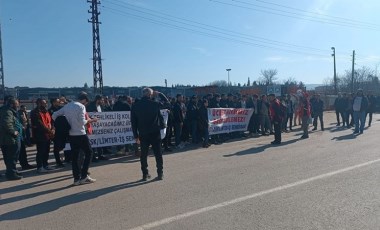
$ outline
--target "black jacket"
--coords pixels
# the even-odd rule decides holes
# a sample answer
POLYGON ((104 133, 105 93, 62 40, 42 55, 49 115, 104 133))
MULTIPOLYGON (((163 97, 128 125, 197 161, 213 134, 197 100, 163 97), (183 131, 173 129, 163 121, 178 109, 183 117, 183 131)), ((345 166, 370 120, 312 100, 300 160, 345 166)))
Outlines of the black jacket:
POLYGON ((113 111, 130 111, 131 109, 130 105, 127 102, 119 100, 117 101, 116 102, 113 107, 113 111))
POLYGON ((132 130, 135 138, 157 132, 160 132, 161 129, 164 128, 163 119, 160 109, 160 103, 150 99, 151 98, 144 97, 132 106, 131 113, 132 130))
POLYGON ((173 116, 174 120, 173 118, 174 123, 183 123, 184 121, 184 119, 182 111, 181 104, 177 102, 176 102, 173 107, 173 116))

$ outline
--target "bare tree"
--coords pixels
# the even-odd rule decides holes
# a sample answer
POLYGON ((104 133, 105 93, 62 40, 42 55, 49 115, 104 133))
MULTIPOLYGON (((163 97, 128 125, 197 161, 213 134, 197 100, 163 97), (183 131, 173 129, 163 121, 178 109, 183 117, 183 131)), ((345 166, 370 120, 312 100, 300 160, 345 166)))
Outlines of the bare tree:
POLYGON ((261 80, 260 78, 261 83, 265 84, 266 85, 270 85, 274 83, 277 79, 276 74, 277 76, 278 72, 277 69, 269 69, 265 70, 261 70, 261 80))
POLYGON ((283 81, 283 84, 286 85, 297 85, 298 82, 297 81, 294 77, 289 77, 288 79, 283 81))

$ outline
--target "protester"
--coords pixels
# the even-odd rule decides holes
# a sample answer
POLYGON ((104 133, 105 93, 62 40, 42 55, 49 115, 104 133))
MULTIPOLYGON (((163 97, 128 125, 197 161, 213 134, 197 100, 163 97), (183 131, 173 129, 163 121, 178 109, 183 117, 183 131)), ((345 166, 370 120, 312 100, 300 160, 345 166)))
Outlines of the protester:
POLYGON ((262 94, 261 99, 258 103, 258 109, 260 117, 261 132, 263 136, 264 135, 274 134, 270 120, 269 113, 269 108, 270 104, 268 103, 267 96, 262 94))
POLYGON ((314 126, 313 130, 317 130, 318 121, 318 117, 319 118, 321 129, 323 132, 324 130, 324 123, 323 118, 324 102, 320 99, 320 95, 318 93, 315 97, 313 104, 313 117, 314 115, 313 126, 314 126))
POLYGON ((199 122, 200 132, 202 135, 203 142, 202 143, 202 147, 207 148, 210 146, 209 141, 209 132, 208 127, 209 129, 208 118, 208 110, 207 112, 208 104, 208 100, 203 98, 202 103, 199 109, 199 122))
POLYGON ((173 107, 173 121, 175 140, 175 146, 177 149, 181 149, 185 146, 181 143, 182 127, 183 129, 184 119, 182 109, 183 96, 181 94, 177 94, 176 98, 176 102, 173 107))
MULTIPOLYGON (((64 167, 64 165, 61 160, 60 155, 60 151, 64 149, 66 141, 65 135, 67 134, 60 130, 58 137, 57 134, 57 129, 55 134, 53 140, 54 145, 53 150, 56 163, 56 166, 59 167, 64 167), (61 135, 63 134, 64 136, 61 135)), ((51 106, 48 110, 50 115, 52 116, 53 113, 57 111, 63 107, 59 98, 54 98, 50 99, 51 106)), ((54 126, 56 129, 56 122, 54 122, 54 126)))
POLYGON ((92 178, 88 175, 88 171, 93 153, 91 147, 87 133, 86 135, 85 125, 97 122, 97 118, 86 118, 86 109, 85 105, 90 101, 86 93, 81 93, 78 97, 78 102, 71 102, 64 106, 64 107, 53 114, 53 120, 57 119, 57 117, 61 116, 65 116, 70 126, 69 136, 69 140, 71 148, 72 156, 72 169, 74 180, 73 186, 84 184, 93 183, 97 180, 92 178), (80 151, 84 151, 84 160, 79 163, 79 155, 80 151))
POLYGON ((364 128, 365 127, 366 113, 369 104, 368 101, 367 97, 364 96, 363 91, 362 89, 358 89, 356 96, 353 99, 353 114, 355 127, 354 134, 359 134, 357 133, 363 134, 364 128))
POLYGON ((195 95, 191 97, 191 101, 189 103, 187 107, 187 117, 189 124, 189 130, 191 130, 192 143, 195 144, 199 143, 198 142, 198 138, 197 134, 198 130, 197 131, 198 126, 199 114, 199 109, 197 105, 197 99, 195 95))
POLYGON ((156 160, 157 172, 157 179, 162 181, 163 177, 163 161, 161 149, 161 137, 160 130, 165 127, 164 121, 160 109, 160 103, 152 100, 153 94, 153 90, 150 88, 144 88, 142 92, 143 96, 141 100, 135 103, 131 111, 131 119, 133 134, 137 144, 138 143, 141 144, 141 154, 140 158, 142 174, 143 174, 142 180, 145 181, 149 179, 150 175, 148 169, 147 157, 148 155, 149 146, 152 145, 153 152, 156 160))
POLYGON ((309 138, 309 130, 308 132, 309 126, 309 121, 311 118, 311 108, 309 99, 307 93, 303 93, 299 98, 300 102, 300 105, 302 109, 300 115, 301 119, 302 117, 302 122, 301 126, 303 131, 303 135, 300 137, 303 139, 309 138))
MULTIPOLYGON (((96 95, 94 101, 91 102, 87 104, 86 109, 87 112, 105 112, 105 98, 100 95, 96 95)), ((105 152, 107 152, 107 148, 103 147, 97 147, 99 148, 94 148, 93 151, 92 162, 98 162, 98 160, 109 160, 108 157, 104 156, 105 152)))
POLYGON ((31 111, 31 116, 32 134, 33 138, 36 143, 37 151, 36 159, 37 163, 37 173, 45 173, 47 172, 52 169, 48 166, 48 162, 50 150, 50 145, 55 133, 55 131, 51 117, 47 109, 47 101, 41 98, 38 98, 36 101, 37 107, 31 111))
MULTIPOLYGON (((20 108, 18 111, 18 115, 19 121, 22 125, 22 133, 21 138, 20 145, 19 162, 22 168, 22 170, 26 170, 35 168, 35 166, 34 165, 30 165, 28 161, 26 147, 28 145, 26 139, 27 141, 27 134, 26 134, 29 130, 30 124, 27 117, 26 107, 24 106, 20 106, 20 108)), ((30 133, 29 136, 30 138, 30 133)))
POLYGON ((285 124, 285 129, 286 131, 288 126, 290 131, 294 130, 292 128, 293 117, 295 109, 294 103, 292 99, 290 94, 288 94, 286 99, 287 111, 286 121, 284 122, 285 124), (289 126, 287 125, 289 122, 289 126))
POLYGON ((22 179, 21 174, 17 171, 16 166, 17 161, 19 156, 22 134, 22 125, 19 120, 17 111, 19 104, 18 100, 12 97, 4 97, 5 105, 0 108, 0 144, 4 162, 6 167, 6 173, 5 175, 8 180, 18 180, 22 179))
POLYGON ((269 109, 270 119, 272 123, 274 126, 274 134, 275 140, 270 144, 277 145, 281 144, 281 129, 282 125, 283 115, 281 111, 281 107, 280 103, 282 103, 276 98, 275 94, 270 94, 269 97, 270 104, 269 109))
POLYGON ((369 107, 368 105, 367 113, 369 117, 368 127, 371 127, 372 120, 373 114, 374 111, 375 113, 376 99, 373 94, 370 94, 368 97, 369 107))
POLYGON ((32 146, 31 139, 30 126, 30 122, 28 113, 25 105, 20 105, 20 108, 19 113, 22 118, 22 119, 24 122, 24 129, 23 129, 25 145, 29 147, 32 146))

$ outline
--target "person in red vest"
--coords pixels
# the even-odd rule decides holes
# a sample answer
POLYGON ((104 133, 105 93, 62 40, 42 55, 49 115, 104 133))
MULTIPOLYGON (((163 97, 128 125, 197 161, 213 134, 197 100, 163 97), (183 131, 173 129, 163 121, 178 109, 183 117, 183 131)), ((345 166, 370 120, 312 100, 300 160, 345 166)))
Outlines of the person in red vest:
POLYGON ((31 111, 31 116, 32 134, 33 138, 36 143, 37 151, 36 159, 37 163, 37 173, 44 173, 49 171, 48 163, 50 148, 51 140, 53 139, 55 132, 51 116, 47 109, 47 101, 41 98, 38 98, 36 102, 37 107, 31 111))

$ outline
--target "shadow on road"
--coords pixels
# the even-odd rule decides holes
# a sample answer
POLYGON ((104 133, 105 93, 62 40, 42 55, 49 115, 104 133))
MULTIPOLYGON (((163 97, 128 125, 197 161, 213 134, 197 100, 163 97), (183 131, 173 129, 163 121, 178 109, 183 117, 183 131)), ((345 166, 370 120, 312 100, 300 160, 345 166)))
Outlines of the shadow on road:
POLYGON ((287 145, 292 144, 298 141, 300 141, 300 139, 294 139, 292 140, 291 140, 283 142, 279 145, 266 144, 261 146, 256 147, 245 150, 230 154, 224 155, 222 156, 225 157, 240 156, 252 154, 255 154, 263 152, 267 149, 270 148, 274 148, 281 147, 287 145))
MULTIPOLYGON (((116 191, 130 188, 150 183, 157 181, 155 180, 145 181, 139 180, 132 182, 126 183, 100 189, 92 191, 85 191, 80 193, 76 193, 58 198, 16 210, 6 213, 0 216, 0 221, 9 220, 17 220, 31 217, 55 211, 65 206, 74 204, 93 199, 116 191)), ((53 192, 60 190, 68 189, 72 186, 63 187, 54 189, 33 194, 25 195, 18 197, 12 198, 9 200, 4 201, 9 204, 12 200, 21 199, 25 199, 53 192)))
MULTIPOLYGON (((18 191, 24 190, 40 186, 42 186, 70 179, 72 179, 72 174, 68 174, 70 175, 65 175, 54 177, 49 178, 47 179, 36 181, 29 183, 21 184, 14 186, 9 186, 8 184, 9 187, 2 189, 0 189, 0 194, 5 194, 18 191)), ((2 199, 1 201, 0 199, 0 205, 1 203, 2 199)))
POLYGON ((346 140, 350 140, 354 139, 359 135, 356 135, 351 133, 351 134, 344 135, 342 136, 334 137, 330 140, 342 141, 346 140))

